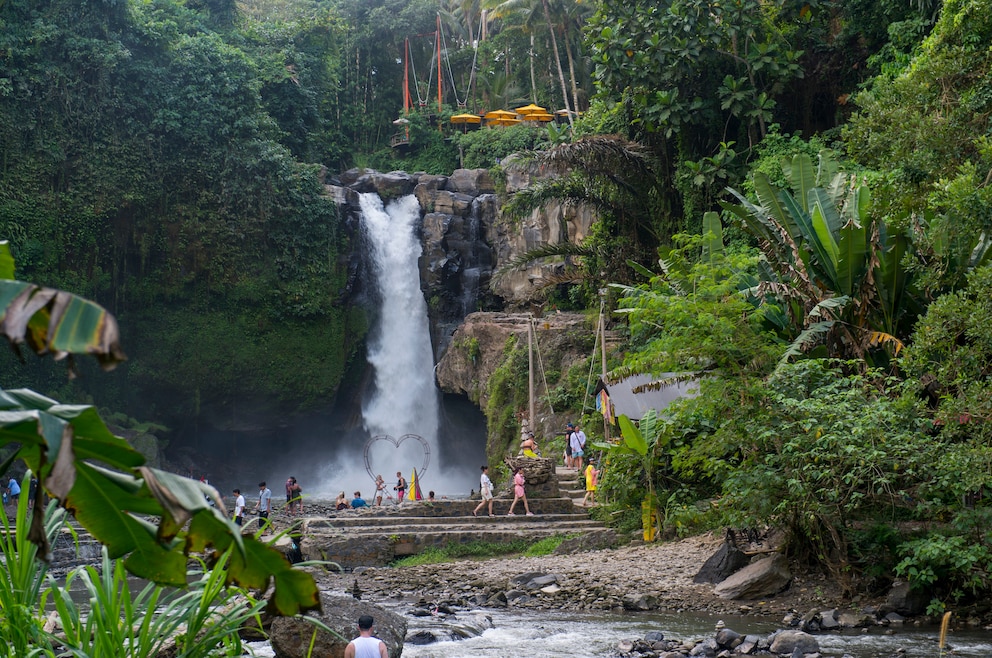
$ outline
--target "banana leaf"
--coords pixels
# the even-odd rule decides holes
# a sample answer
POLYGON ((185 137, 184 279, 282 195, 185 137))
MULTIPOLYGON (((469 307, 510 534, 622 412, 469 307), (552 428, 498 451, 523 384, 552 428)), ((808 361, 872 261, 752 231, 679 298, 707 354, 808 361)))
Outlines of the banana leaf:
MULTIPOLYGON (((0 391, 0 448, 16 447, 6 465, 19 458, 35 473, 42 488, 59 501, 85 529, 106 547, 111 558, 124 558, 124 566, 134 575, 160 583, 180 587, 185 586, 187 558, 191 552, 211 548, 221 553, 233 545, 234 551, 226 575, 228 582, 264 590, 272 579, 276 586, 267 606, 271 614, 291 615, 320 606, 318 589, 311 576, 294 568, 279 551, 251 537, 243 537, 239 526, 230 521, 218 492, 207 484, 143 466, 144 458, 121 438, 112 434, 91 406, 63 405, 29 390, 0 391)), ((42 556, 49 552, 42 505, 35 504, 28 537, 40 547, 42 556)))

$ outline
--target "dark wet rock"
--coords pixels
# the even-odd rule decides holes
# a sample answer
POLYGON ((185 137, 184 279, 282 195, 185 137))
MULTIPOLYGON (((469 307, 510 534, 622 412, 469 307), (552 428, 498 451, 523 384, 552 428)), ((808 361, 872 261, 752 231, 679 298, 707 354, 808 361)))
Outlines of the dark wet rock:
POLYGON ((532 598, 527 592, 520 590, 510 590, 505 593, 505 598, 508 605, 518 605, 528 601, 532 598))
POLYGON ((820 618, 819 625, 821 630, 833 630, 839 627, 838 616, 837 610, 833 609, 829 610, 820 611, 820 618))
POLYGON ((405 637, 405 643, 408 644, 421 646, 435 643, 439 641, 439 638, 431 630, 422 629, 409 634, 405 637))
POLYGON ((904 616, 916 616, 925 612, 930 597, 924 592, 912 589, 907 581, 895 581, 888 594, 885 602, 880 608, 880 613, 884 615, 890 612, 895 612, 904 616))
POLYGON ((703 565, 693 579, 694 583, 719 583, 749 564, 750 558, 739 549, 734 542, 728 540, 723 543, 717 551, 703 565))
POLYGON ((718 645, 725 648, 734 649, 743 642, 743 637, 738 633, 729 628, 725 628, 718 631, 715 638, 718 645))

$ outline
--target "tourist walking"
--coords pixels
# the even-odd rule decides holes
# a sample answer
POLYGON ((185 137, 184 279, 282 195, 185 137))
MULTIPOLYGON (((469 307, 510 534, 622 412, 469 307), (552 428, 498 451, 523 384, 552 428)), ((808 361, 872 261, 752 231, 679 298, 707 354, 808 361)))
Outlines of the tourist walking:
POLYGON ((564 462, 564 468, 568 469, 576 467, 573 460, 572 443, 572 437, 575 431, 574 424, 570 422, 566 424, 565 437, 565 444, 564 453, 565 457, 564 462))
POLYGON ((407 487, 407 483, 403 476, 401 472, 396 472, 397 480, 397 485, 393 487, 396 492, 397 498, 400 503, 404 498, 407 487))
POLYGON ((286 496, 288 512, 290 516, 294 516, 297 512, 302 515, 303 511, 302 494, 302 488, 297 481, 295 477, 290 477, 286 483, 286 496))
POLYGON ((258 521, 259 527, 265 535, 268 530, 268 520, 272 507, 272 491, 266 485, 266 481, 259 482, 259 499, 255 508, 259 517, 258 521))
POLYGON ((569 442, 571 449, 571 454, 573 466, 577 471, 583 462, 584 452, 584 448, 586 441, 586 436, 582 430, 577 428, 570 422, 567 426, 570 430, 569 442))
POLYGON ((513 516, 515 507, 519 499, 522 500, 525 511, 527 516, 531 516, 535 515, 529 509, 525 491, 525 477, 522 468, 516 467, 513 478, 514 484, 514 499, 507 514, 509 516, 513 516))
POLYGON ((473 512, 473 516, 477 517, 480 510, 488 504, 488 512, 490 517, 494 517, 493 508, 493 486, 488 474, 488 466, 484 465, 481 467, 480 488, 482 500, 473 512))
POLYGON ((590 504, 595 506, 595 494, 598 482, 600 471, 595 467, 591 458, 590 458, 585 469, 586 492, 582 502, 583 505, 590 504))
POLYGON ((359 636, 350 642, 345 649, 344 658, 389 658, 386 644, 378 638, 373 636, 374 619, 368 615, 362 615, 358 621, 359 636))
POLYGON ((233 491, 236 497, 234 508, 234 521, 236 525, 241 526, 243 525, 244 510, 246 505, 246 500, 237 487, 233 491))
POLYGON ((18 503, 21 490, 20 486, 15 477, 11 476, 8 483, 6 493, 8 494, 7 501, 11 503, 16 507, 18 503))

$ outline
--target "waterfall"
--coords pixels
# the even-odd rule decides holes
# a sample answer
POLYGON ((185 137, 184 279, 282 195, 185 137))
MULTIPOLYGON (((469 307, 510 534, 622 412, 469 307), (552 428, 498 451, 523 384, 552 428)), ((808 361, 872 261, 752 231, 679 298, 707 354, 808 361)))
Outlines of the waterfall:
MULTIPOLYGON (((420 215, 419 203, 412 194, 393 201, 385 207, 376 193, 363 193, 360 197, 364 228, 371 251, 370 256, 380 307, 368 344, 368 360, 374 371, 374 388, 363 406, 363 421, 370 436, 387 435, 397 438, 409 433, 422 436, 431 447, 431 473, 436 477, 438 472, 439 395, 435 384, 433 353, 430 339, 427 306, 421 289, 418 261, 423 249, 415 232, 420 215)), ((406 477, 423 463, 423 449, 416 441, 406 441, 398 448, 380 442, 373 444, 372 465, 390 481, 396 471, 402 471, 406 477)))

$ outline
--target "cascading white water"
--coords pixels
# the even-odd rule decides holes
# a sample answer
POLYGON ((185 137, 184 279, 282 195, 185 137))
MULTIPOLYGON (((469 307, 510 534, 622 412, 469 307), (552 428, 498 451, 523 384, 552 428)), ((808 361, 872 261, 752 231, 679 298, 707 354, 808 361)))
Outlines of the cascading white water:
MULTIPOLYGON (((364 424, 371 436, 386 435, 397 438, 409 433, 422 436, 431 447, 434 461, 438 458, 439 395, 435 385, 433 355, 429 331, 427 307, 420 285, 418 262, 422 249, 415 230, 420 214, 419 202, 411 195, 395 200, 385 207, 376 193, 363 193, 360 198, 364 226, 372 250, 371 257, 381 304, 380 315, 370 337, 368 359, 374 370, 375 391, 362 407, 364 424)), ((375 446, 372 463, 388 480, 398 469, 408 475, 414 467, 419 468, 422 462, 422 448, 413 441, 407 441, 396 450, 389 446, 375 446)), ((435 475, 438 471, 436 461, 431 468, 435 475)))

